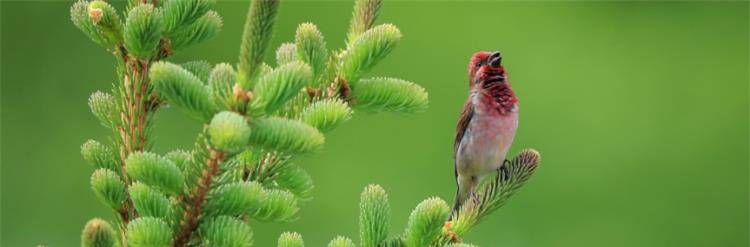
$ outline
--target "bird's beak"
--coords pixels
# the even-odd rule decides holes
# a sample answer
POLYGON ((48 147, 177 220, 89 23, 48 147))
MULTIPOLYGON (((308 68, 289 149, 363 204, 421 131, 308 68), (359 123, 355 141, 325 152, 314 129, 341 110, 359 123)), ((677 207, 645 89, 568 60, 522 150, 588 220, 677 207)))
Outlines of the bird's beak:
POLYGON ((492 52, 488 58, 488 64, 492 67, 499 67, 501 64, 502 58, 500 52, 494 51, 496 52, 492 52))

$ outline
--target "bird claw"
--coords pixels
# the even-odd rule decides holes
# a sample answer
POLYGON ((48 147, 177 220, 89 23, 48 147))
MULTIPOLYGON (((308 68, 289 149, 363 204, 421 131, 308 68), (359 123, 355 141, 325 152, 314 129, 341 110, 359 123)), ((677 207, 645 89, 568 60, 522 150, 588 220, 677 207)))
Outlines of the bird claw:
POLYGON ((479 204, 481 201, 480 197, 479 197, 478 193, 475 192, 471 194, 471 197, 475 205, 479 204))
POLYGON ((503 163, 499 169, 497 170, 498 174, 498 175, 503 181, 509 179, 510 177, 510 173, 509 166, 511 162, 509 160, 505 159, 503 162, 503 163))

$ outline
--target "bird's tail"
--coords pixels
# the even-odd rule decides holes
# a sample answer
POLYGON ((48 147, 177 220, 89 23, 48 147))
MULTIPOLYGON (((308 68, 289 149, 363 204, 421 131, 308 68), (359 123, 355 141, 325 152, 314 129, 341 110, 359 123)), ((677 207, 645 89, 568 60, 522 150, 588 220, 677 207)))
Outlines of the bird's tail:
POLYGON ((457 190, 453 205, 449 218, 449 220, 453 220, 458 214, 458 212, 461 206, 463 201, 459 198, 459 191, 457 190))
POLYGON ((457 179, 457 189, 452 210, 449 219, 452 220, 459 215, 458 214, 461 207, 464 203, 470 196, 474 190, 476 186, 476 178, 472 178, 467 180, 457 179))

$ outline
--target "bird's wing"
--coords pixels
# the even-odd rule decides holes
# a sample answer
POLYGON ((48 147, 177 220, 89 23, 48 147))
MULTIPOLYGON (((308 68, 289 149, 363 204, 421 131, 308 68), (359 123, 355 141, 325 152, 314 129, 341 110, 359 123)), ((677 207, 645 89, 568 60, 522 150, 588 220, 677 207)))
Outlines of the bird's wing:
POLYGON ((457 154, 460 143, 463 137, 467 130, 472 117, 474 112, 471 102, 471 98, 465 102, 461 114, 457 124, 456 131, 456 135, 454 141, 454 159, 457 154))
POLYGON ((474 111, 470 98, 465 103, 462 110, 456 129, 456 134, 454 142, 454 164, 455 174, 457 177, 457 172, 456 161, 461 140, 462 140, 467 130, 474 113, 474 111))

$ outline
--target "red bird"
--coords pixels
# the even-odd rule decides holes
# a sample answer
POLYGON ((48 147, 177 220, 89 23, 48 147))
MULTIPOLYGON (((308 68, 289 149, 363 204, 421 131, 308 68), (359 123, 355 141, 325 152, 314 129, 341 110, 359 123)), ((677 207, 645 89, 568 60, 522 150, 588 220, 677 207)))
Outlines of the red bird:
POLYGON ((454 164, 457 189, 453 210, 453 214, 457 213, 463 203, 473 194, 478 183, 486 175, 503 169, 503 165, 507 162, 506 155, 513 141, 518 125, 518 100, 508 80, 507 72, 501 64, 502 58, 500 52, 491 52, 481 51, 473 55, 468 66, 468 72, 470 91, 470 95, 463 108, 457 126, 454 144, 454 164))

